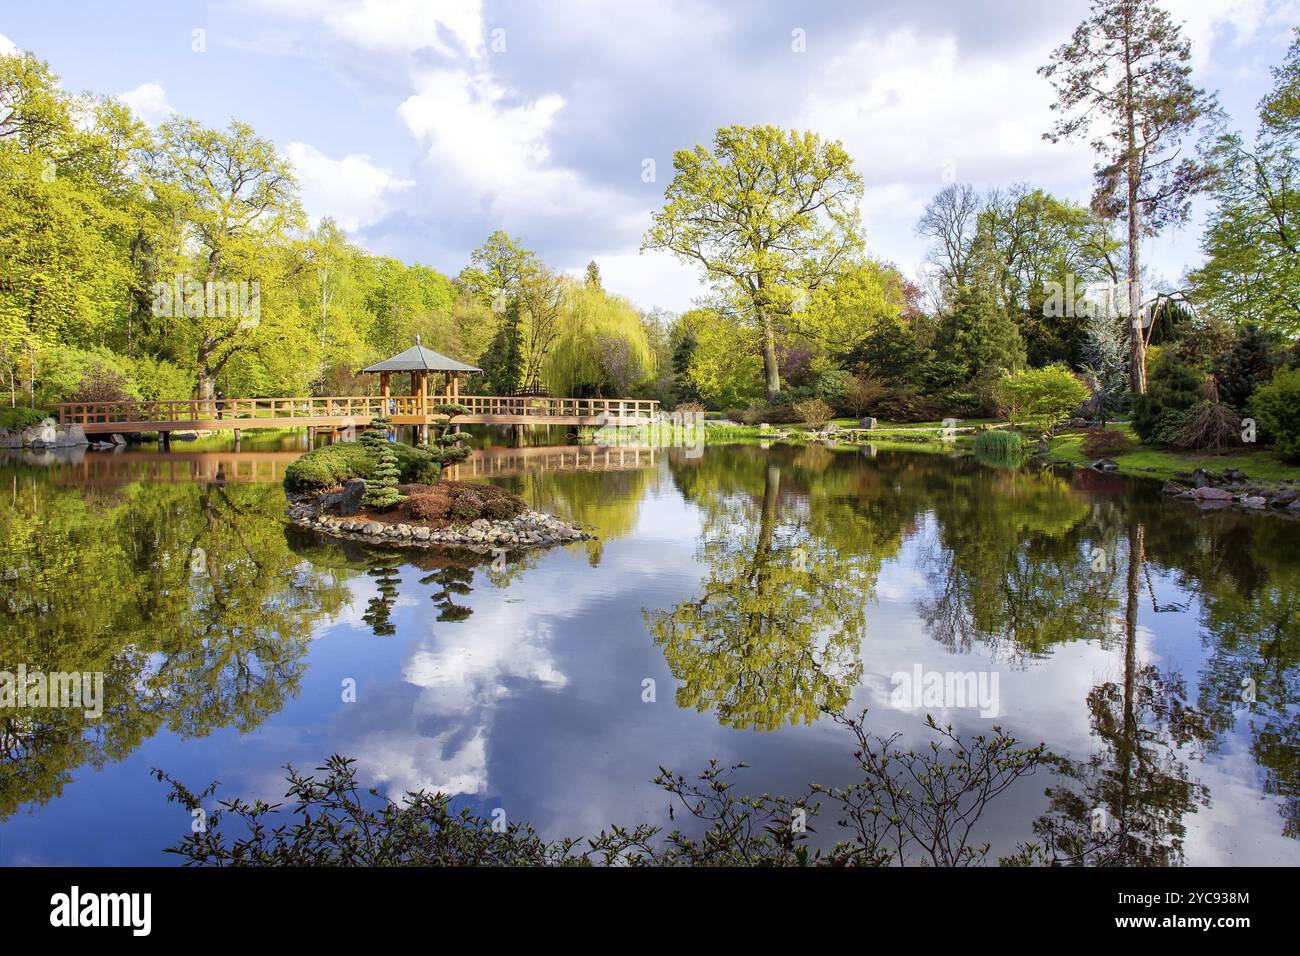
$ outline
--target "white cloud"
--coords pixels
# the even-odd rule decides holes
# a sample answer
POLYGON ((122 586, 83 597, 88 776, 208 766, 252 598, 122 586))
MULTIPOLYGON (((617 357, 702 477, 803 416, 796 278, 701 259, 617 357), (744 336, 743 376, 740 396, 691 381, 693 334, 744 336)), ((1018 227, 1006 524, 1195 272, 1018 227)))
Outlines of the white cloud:
POLYGON ((924 245, 913 230, 926 201, 951 181, 970 182, 982 187, 1026 181, 1078 198, 1079 187, 1086 189, 1094 157, 1087 149, 1053 145, 1041 137, 1053 123, 1051 86, 1035 74, 1044 52, 1032 47, 1002 49, 996 57, 966 53, 955 35, 923 35, 906 28, 884 33, 869 30, 823 67, 797 114, 786 119, 790 125, 815 130, 825 138, 841 140, 864 179, 863 221, 869 249, 910 269, 923 253, 924 245))
POLYGON ((15 55, 21 52, 19 47, 11 40, 6 36, 0 33, 0 55, 7 56, 15 55))
POLYGON ((547 136, 565 101, 559 94, 545 94, 529 101, 519 99, 485 72, 450 69, 423 71, 415 76, 416 91, 398 107, 398 114, 425 150, 425 160, 438 187, 438 201, 458 212, 480 210, 506 229, 527 233, 530 224, 539 224, 548 219, 597 217, 634 236, 639 213, 627 196, 590 184, 574 170, 549 164, 547 136))
POLYGON ((339 37, 350 43, 373 52, 408 54, 429 47, 447 55, 463 53, 473 57, 482 56, 485 48, 480 0, 440 0, 436 4, 423 0, 255 0, 256 4, 269 13, 300 19, 319 21, 339 37))
POLYGON ((119 94, 119 98, 147 123, 151 125, 159 125, 177 111, 167 100, 165 91, 162 85, 156 82, 145 82, 133 89, 119 94))
POLYGON ((397 196, 415 185, 412 180, 404 179, 390 171, 374 165, 368 155, 350 154, 338 159, 332 159, 310 144, 294 142, 285 147, 285 154, 295 168, 301 189, 304 205, 314 221, 325 216, 333 217, 344 230, 353 231, 375 223, 391 211, 397 196))

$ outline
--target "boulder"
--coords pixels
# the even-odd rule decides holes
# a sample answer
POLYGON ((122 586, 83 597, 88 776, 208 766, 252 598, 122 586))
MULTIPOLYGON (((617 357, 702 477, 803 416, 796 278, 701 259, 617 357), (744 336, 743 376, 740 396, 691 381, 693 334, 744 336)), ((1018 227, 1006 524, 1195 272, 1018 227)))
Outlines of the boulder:
POLYGON ((321 511, 342 516, 356 515, 360 510, 362 500, 366 491, 366 483, 364 479, 358 478, 352 478, 345 483, 341 491, 323 495, 321 499, 321 511))
POLYGON ((22 439, 24 446, 45 447, 55 445, 57 440, 57 433, 56 426, 53 420, 47 418, 37 425, 29 427, 22 432, 22 439))
POLYGON ((1293 503, 1300 499, 1300 492, 1293 489, 1288 489, 1273 497, 1270 503, 1273 507, 1282 508, 1288 507, 1293 503))
POLYGON ((1173 496, 1180 495, 1189 490, 1183 485, 1177 482, 1171 480, 1167 480, 1162 487, 1162 494, 1169 496, 1173 496))
POLYGON ((122 434, 114 433, 110 435, 110 440, 114 445, 123 446, 127 444, 125 437, 122 434))
POLYGON ((1220 477, 1203 468, 1198 468, 1193 474, 1193 481, 1194 487, 1198 489, 1213 486, 1217 484, 1220 477))
POLYGON ((74 423, 67 426, 64 430, 57 432, 55 444, 59 447, 67 447, 84 446, 90 444, 80 424, 74 423))
POLYGON ((1223 475, 1224 480, 1231 481, 1244 481, 1248 478, 1244 473, 1237 469, 1236 468, 1226 469, 1223 475))
POLYGON ((1261 509, 1267 506, 1267 499, 1261 496, 1247 496, 1242 499, 1241 503, 1244 507, 1254 509, 1261 509))
POLYGON ((17 448, 22 446, 23 442, 23 438, 21 432, 4 429, 0 429, 0 447, 9 448, 17 448))
POLYGON ((1210 486, 1203 486, 1196 489, 1193 496, 1199 501, 1230 501, 1234 498, 1230 491, 1210 486))
POLYGON ((1091 467, 1100 471, 1113 471, 1118 469, 1118 465, 1114 460, 1106 458, 1101 458, 1093 462, 1091 467))
POLYGON ((877 428, 878 423, 877 419, 873 417, 864 417, 860 419, 859 424, 861 428, 869 430, 877 428))

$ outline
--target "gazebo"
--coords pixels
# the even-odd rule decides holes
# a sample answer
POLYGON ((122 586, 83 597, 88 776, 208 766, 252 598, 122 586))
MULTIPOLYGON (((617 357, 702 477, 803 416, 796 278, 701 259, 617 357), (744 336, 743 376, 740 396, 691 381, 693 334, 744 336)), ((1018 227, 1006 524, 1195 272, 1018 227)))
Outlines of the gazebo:
POLYGON ((410 374, 410 394, 415 397, 419 413, 424 414, 430 405, 429 373, 441 373, 443 377, 442 400, 447 403, 455 403, 460 395, 460 376, 481 373, 481 369, 453 359, 422 346, 417 335, 417 344, 399 354, 362 369, 361 373, 377 373, 380 378, 381 395, 387 400, 391 395, 390 374, 397 373, 410 374))

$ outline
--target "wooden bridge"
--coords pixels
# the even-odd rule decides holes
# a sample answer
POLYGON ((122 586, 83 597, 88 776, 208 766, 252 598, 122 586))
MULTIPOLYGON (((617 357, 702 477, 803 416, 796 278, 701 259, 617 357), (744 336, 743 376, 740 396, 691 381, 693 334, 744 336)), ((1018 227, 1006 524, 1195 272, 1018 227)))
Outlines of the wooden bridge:
POLYGON ((414 395, 399 395, 269 398, 233 398, 193 400, 59 403, 56 407, 60 425, 79 424, 87 435, 99 434, 269 428, 313 428, 336 429, 366 425, 375 417, 388 417, 395 426, 461 425, 466 424, 636 426, 654 418, 660 404, 654 400, 484 396, 464 395, 444 396, 422 392, 414 395), (456 403, 469 409, 467 414, 448 416, 434 411, 442 403, 456 403))

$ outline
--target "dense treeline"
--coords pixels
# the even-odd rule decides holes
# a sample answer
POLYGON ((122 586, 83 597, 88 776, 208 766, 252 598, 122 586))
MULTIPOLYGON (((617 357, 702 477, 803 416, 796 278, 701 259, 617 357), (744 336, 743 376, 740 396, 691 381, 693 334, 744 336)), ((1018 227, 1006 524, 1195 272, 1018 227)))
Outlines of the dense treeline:
POLYGON ((116 99, 64 92, 48 65, 30 53, 0 58, 0 373, 10 401, 40 407, 59 400, 135 397, 146 399, 354 392, 367 386, 354 380, 354 370, 420 341, 432 348, 486 369, 488 387, 498 392, 538 386, 581 395, 623 393, 653 377, 656 359, 640 314, 628 301, 604 293, 594 263, 583 282, 556 274, 516 240, 495 232, 455 280, 426 265, 409 265, 359 249, 329 218, 312 227, 303 212, 293 169, 269 141, 241 122, 213 130, 187 118, 174 118, 151 130, 116 99))
POLYGON ((515 237, 494 231, 455 277, 363 251, 332 221, 307 222, 290 165, 269 142, 238 121, 220 131, 180 117, 148 129, 120 101, 63 91, 48 66, 31 54, 0 58, 0 368, 14 401, 35 406, 76 398, 337 394, 366 389, 354 371, 415 341, 484 368, 475 390, 500 393, 540 387, 555 395, 659 397, 669 407, 694 403, 751 420, 791 420, 812 403, 833 414, 916 420, 1006 412, 1007 375, 1044 368, 1086 384, 1096 418, 1134 411, 1156 436, 1177 433, 1192 406, 1223 404, 1233 417, 1257 412, 1283 438, 1300 322, 1295 231, 1300 40, 1292 47, 1261 110, 1254 139, 1228 129, 1212 97, 1190 85, 1189 45, 1155 0, 1096 0, 1091 15, 1042 72, 1057 90, 1060 122, 1046 135, 1066 141, 1088 136, 1099 153, 1096 190, 1086 206, 1024 183, 985 191, 954 182, 930 200, 916 228, 931 246, 922 273, 912 279, 866 250, 858 215, 864 180, 839 143, 769 126, 723 128, 712 144, 676 153, 673 177, 643 243, 699 266, 709 291, 681 316, 643 310, 605 290, 595 262, 581 279, 558 273, 515 237), (1140 266, 1141 240, 1187 218, 1189 197, 1207 191, 1213 200, 1202 266, 1173 286, 1140 266), (1130 47, 1144 85, 1139 90, 1114 78, 1130 47), (1161 405, 1171 376, 1183 382, 1175 406, 1161 405), (1254 398, 1276 375, 1282 379, 1270 401, 1254 398), (1131 110, 1140 122, 1136 133, 1114 120, 1131 110))

